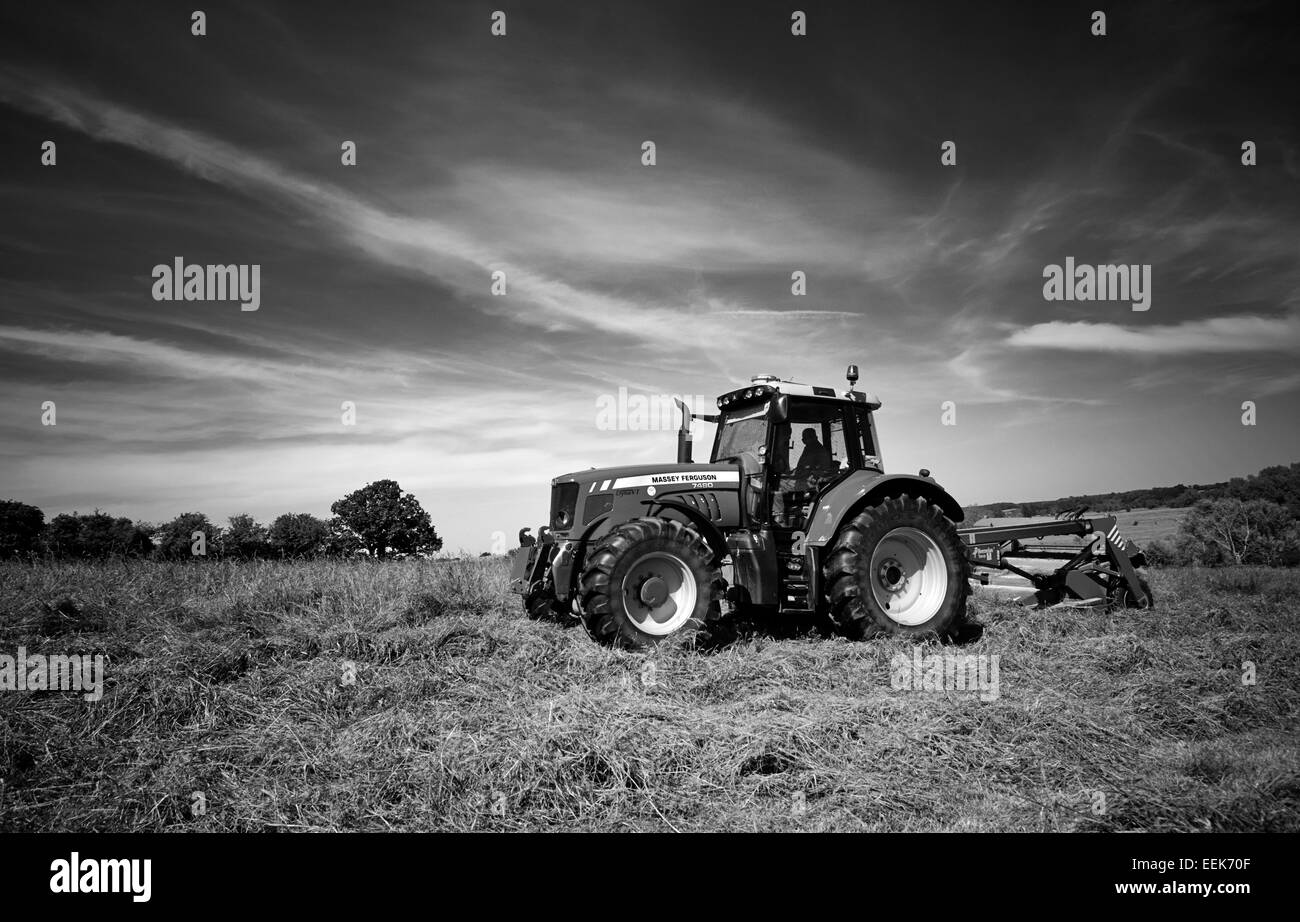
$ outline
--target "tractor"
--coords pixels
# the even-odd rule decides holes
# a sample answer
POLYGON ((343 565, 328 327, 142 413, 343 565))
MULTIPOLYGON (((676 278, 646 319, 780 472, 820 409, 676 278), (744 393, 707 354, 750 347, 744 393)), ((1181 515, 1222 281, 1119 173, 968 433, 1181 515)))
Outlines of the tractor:
POLYGON ((591 469, 562 475, 552 480, 549 522, 534 536, 523 528, 509 581, 530 618, 579 619, 595 641, 638 651, 670 638, 711 633, 739 612, 821 619, 852 639, 879 635, 952 636, 964 620, 974 566, 1009 569, 1031 580, 1040 605, 1072 599, 1147 607, 1151 592, 1133 569, 1136 546, 1120 537, 1112 519, 1083 518, 998 529, 958 529, 965 512, 925 468, 917 474, 885 474, 874 417, 882 402, 857 388, 858 368, 848 366, 846 391, 759 375, 717 399, 717 414, 699 414, 682 404, 676 463, 591 469), (709 462, 692 461, 692 419, 717 424, 709 462), (1054 554, 1070 561, 1051 575, 1027 573, 1005 558, 1054 554), (1024 547, 1023 541, 1055 534, 1084 535, 1087 543, 1063 548, 1024 547))

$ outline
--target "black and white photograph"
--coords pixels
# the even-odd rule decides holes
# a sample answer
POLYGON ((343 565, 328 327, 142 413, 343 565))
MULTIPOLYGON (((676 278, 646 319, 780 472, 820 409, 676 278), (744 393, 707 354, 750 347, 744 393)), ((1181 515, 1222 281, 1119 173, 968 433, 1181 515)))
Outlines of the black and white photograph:
POLYGON ((529 867, 627 851, 604 867, 639 892, 716 852, 808 851, 807 872, 840 861, 923 888, 986 850, 1063 900, 1243 911, 1300 821, 1300 21, 1294 1, 761 0, 229 0, 13 1, 0 8, 0 835, 14 886, 57 905, 170 905, 195 896, 174 862, 242 861, 287 904, 304 884, 266 860, 364 861, 463 848, 529 867), (678 851, 674 834, 710 835, 678 851))

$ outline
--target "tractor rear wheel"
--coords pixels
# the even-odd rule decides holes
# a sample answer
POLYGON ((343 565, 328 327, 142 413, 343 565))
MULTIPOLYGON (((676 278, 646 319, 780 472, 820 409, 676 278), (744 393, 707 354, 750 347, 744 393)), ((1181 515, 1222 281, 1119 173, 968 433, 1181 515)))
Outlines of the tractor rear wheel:
POLYGON ((968 589, 969 564, 955 527, 939 508, 924 499, 902 495, 867 509, 840 529, 823 570, 829 603, 829 613, 836 626, 848 636, 863 640, 884 633, 907 636, 948 635, 964 620, 968 589))
POLYGON ((609 532, 590 555, 580 577, 582 619, 589 633, 598 643, 635 650, 644 649, 671 637, 687 637, 720 619, 720 606, 717 589, 722 580, 712 551, 696 530, 675 520, 644 517, 626 523, 609 532))

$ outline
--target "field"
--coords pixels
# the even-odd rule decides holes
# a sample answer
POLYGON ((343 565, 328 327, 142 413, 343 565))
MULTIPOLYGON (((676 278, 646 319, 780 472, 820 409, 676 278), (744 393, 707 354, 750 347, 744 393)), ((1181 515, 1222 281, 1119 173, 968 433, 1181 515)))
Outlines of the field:
POLYGON ((1162 508, 1160 509, 1136 509, 1112 514, 1116 517, 1119 529, 1124 536, 1144 546, 1155 540, 1171 540, 1177 533, 1182 521, 1189 512, 1187 508, 1162 508))
MULTIPOLYGON (((578 628, 528 622, 506 590, 504 561, 6 565, 0 566, 0 653, 106 653, 106 695, 93 705, 72 692, 0 691, 0 830, 1300 830, 1300 643, 1295 630, 1300 574, 1289 570, 1155 570, 1150 576, 1161 607, 1152 612, 1024 611, 986 593, 972 603, 984 634, 956 652, 1000 657, 1000 694, 990 701, 965 693, 891 688, 891 658, 914 647, 896 640, 858 643, 811 634, 783 639, 759 633, 707 654, 679 645, 645 657, 601 650, 578 628), (1247 661, 1254 664, 1255 684, 1242 684, 1247 661)), ((954 650, 926 643, 924 654, 954 650)))

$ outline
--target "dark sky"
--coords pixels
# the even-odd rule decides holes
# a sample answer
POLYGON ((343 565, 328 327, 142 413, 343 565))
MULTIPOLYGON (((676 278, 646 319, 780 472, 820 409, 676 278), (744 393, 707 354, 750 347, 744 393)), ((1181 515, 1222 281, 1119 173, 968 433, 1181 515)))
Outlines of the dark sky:
POLYGON ((160 521, 184 511, 325 514, 331 501, 368 481, 391 476, 422 499, 452 549, 486 550, 494 536, 544 519, 549 478, 572 469, 672 458, 672 433, 599 430, 597 401, 616 392, 713 396, 760 372, 839 387, 849 361, 885 403, 878 420, 889 470, 928 468, 964 503, 1218 480, 1300 458, 1295 398, 1300 388, 1300 126, 1293 3, 506 3, 191 3, 5 4, 0 19, 0 494, 56 512, 94 509, 160 521), (180 255, 189 262, 261 265, 261 309, 247 313, 231 302, 155 302, 150 270, 180 255), (1138 313, 1126 302, 1043 300, 1043 268, 1065 261, 1152 266, 1151 309, 1138 313), (808 36, 789 34, 794 8, 807 12, 808 36), (506 271, 508 296, 490 295, 490 274, 506 271), (207 13, 207 36, 190 35, 190 12, 207 13), (808 273, 808 295, 791 295, 791 271, 808 273), (41 426, 41 402, 56 402, 58 426, 41 426), (357 166, 340 164, 342 141, 357 142, 357 166), (1258 166, 1241 165, 1242 141, 1257 143, 1258 166), (940 165, 940 144, 957 143, 957 166, 940 165), (57 166, 40 165, 44 140, 57 142, 57 166), (1245 400, 1258 404, 1258 426, 1240 425, 1245 400), (1107 12, 1107 36, 1089 32, 1096 8, 1107 12), (340 424, 344 400, 357 403, 357 426, 340 424), (507 13, 507 35, 489 34, 496 9, 507 13), (657 165, 641 165, 642 141, 657 144, 657 165), (955 403, 957 426, 941 425, 943 402, 955 403))

